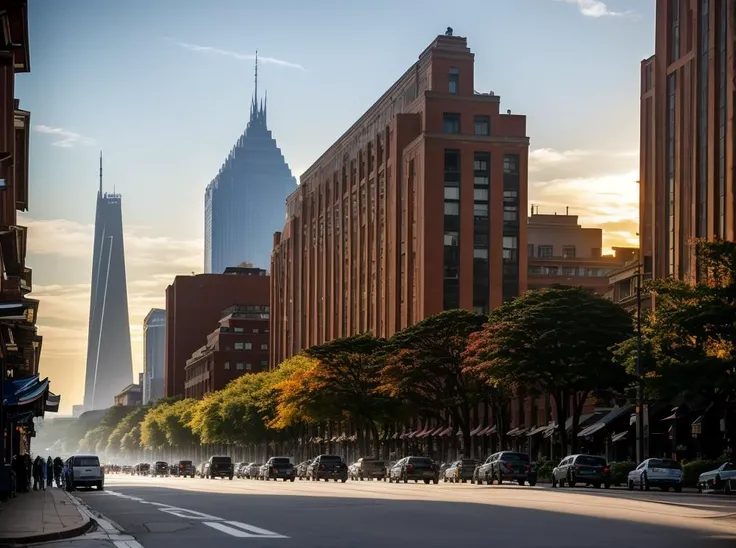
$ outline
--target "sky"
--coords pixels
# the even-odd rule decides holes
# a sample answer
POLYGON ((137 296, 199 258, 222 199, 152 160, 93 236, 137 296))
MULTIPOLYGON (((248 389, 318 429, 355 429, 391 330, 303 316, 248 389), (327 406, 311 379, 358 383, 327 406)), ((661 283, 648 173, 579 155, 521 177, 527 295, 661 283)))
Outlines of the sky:
POLYGON ((544 213, 563 212, 568 205, 584 225, 604 228, 604 246, 637 244, 639 108, 639 67, 654 50, 654 0, 374 0, 365 3, 334 0, 207 0, 124 0, 120 2, 29 0, 31 73, 18 75, 15 91, 23 109, 31 110, 30 205, 19 221, 30 229, 27 263, 33 270, 33 297, 40 300, 38 327, 44 338, 40 369, 62 396, 62 414, 82 400, 88 323, 93 230, 100 150, 104 150, 104 188, 122 194, 132 347, 135 373, 143 370, 142 319, 152 307, 165 307, 164 291, 175 275, 203 272, 204 191, 246 125, 253 88, 253 55, 259 51, 259 90, 268 90, 269 126, 297 178, 416 60, 420 52, 450 25, 475 53, 475 89, 500 94, 502 109, 526 115, 530 142, 530 201, 544 213))

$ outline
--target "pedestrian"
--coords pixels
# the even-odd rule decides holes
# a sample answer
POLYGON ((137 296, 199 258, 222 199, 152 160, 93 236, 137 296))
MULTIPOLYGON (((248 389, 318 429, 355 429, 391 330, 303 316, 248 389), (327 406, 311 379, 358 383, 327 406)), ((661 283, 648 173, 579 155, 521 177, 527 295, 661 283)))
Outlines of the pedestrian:
POLYGON ((47 487, 51 488, 52 486, 53 488, 54 469, 54 465, 51 456, 49 456, 47 460, 47 487))
POLYGON ((61 487, 63 478, 62 477, 62 473, 64 465, 63 460, 57 456, 54 460, 54 475, 57 487, 61 487))
POLYGON ((65 461, 63 466, 62 473, 62 484, 66 491, 71 491, 71 484, 68 477, 69 473, 68 465, 65 461))
POLYGON ((47 468, 47 464, 46 460, 40 457, 39 456, 40 461, 41 473, 41 487, 44 492, 46 488, 47 468))
POLYGON ((39 489, 39 486, 41 474, 41 459, 38 455, 33 462, 32 468, 33 484, 33 490, 36 491, 39 489))

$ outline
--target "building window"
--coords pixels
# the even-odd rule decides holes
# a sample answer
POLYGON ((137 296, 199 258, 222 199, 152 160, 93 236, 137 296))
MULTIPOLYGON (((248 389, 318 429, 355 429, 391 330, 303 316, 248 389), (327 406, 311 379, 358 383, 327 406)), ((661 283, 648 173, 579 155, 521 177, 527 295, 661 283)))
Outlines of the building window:
POLYGON ((576 252, 575 246, 562 246, 562 255, 563 259, 575 259, 575 250, 576 252))
POLYGON ((234 349, 237 350, 244 350, 245 346, 244 347, 245 343, 241 342, 238 342, 234 343, 234 349))
POLYGON ((518 243, 518 239, 515 237, 504 236, 503 239, 503 248, 506 249, 517 249, 518 243))
POLYGON ((475 248, 474 251, 474 258, 477 259, 488 259, 489 254, 488 256, 489 250, 486 248, 475 248))
POLYGON ((519 171, 519 156, 517 155, 508 154, 504 156, 504 161, 503 165, 505 174, 514 174, 518 175, 519 171))
POLYGON ((266 343, 264 343, 260 345, 260 349, 263 350, 268 350, 268 344, 266 343))
POLYGON ((674 276, 675 252, 675 225, 674 221, 675 207, 675 128, 676 82, 675 77, 676 73, 670 73, 667 78, 667 91, 668 95, 667 104, 668 114, 666 130, 666 163, 665 167, 666 191, 665 204, 667 215, 667 229, 666 236, 668 257, 667 258, 667 273, 674 276))
POLYGON ((264 368, 268 367, 268 361, 264 361, 266 360, 262 361, 261 362, 261 367, 264 368))
POLYGON ((233 332, 237 333, 241 333, 245 330, 241 327, 234 327, 233 330, 233 332))
POLYGON ((445 200, 460 200, 460 187, 445 187, 444 192, 444 196, 445 200))
POLYGON ((246 363, 245 366, 245 370, 248 371, 252 371, 252 364, 250 363, 246 363))
POLYGON ((448 91, 450 94, 457 95, 459 92, 459 70, 455 67, 450 67, 448 77, 448 91))
POLYGON ((244 363, 242 362, 236 362, 236 370, 241 371, 245 370, 244 369, 244 363))
POLYGON ((553 257, 553 246, 549 245, 538 245, 538 258, 547 259, 553 257))
POLYGON ((260 332, 261 331, 257 328, 254 328, 252 331, 253 334, 259 334, 260 332))
POLYGON ((486 188, 477 188, 475 189, 474 190, 474 200, 476 201, 480 201, 487 202, 489 199, 489 190, 486 188))
POLYGON ((444 237, 444 246, 459 246, 459 232, 445 232, 444 237))
POLYGON ((562 267, 562 274, 566 276, 575 276, 576 267, 562 267))
POLYGON ((446 215, 459 216, 460 210, 460 204, 457 202, 445 202, 444 207, 444 214, 446 215))
POLYGON ((479 203, 475 202, 474 205, 474 217, 488 217, 489 213, 489 203, 479 203))
POLYGON ((444 133, 449 134, 460 134, 460 114, 454 113, 445 113, 443 117, 443 129, 444 133))
POLYGON ((490 116, 474 116, 474 134, 477 136, 490 136, 490 116))
POLYGON ((244 349, 247 350, 251 350, 252 348, 252 343, 248 342, 244 343, 244 349))
POLYGON ((514 222, 518 220, 518 206, 504 206, 503 219, 506 222, 514 222))
MULTIPOLYGON (((671 37, 670 35, 671 43, 671 57, 670 62, 676 61, 680 56, 680 0, 669 1, 671 24, 671 37)), ((723 5, 727 2, 723 1, 723 5)))
POLYGON ((230 363, 229 361, 225 361, 224 364, 224 368, 225 370, 229 370, 230 368, 230 363))

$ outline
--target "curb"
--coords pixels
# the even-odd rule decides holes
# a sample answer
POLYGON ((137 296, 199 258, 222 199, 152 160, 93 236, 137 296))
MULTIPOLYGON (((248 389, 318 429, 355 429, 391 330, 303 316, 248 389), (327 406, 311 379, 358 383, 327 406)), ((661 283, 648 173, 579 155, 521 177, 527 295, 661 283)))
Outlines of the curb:
POLYGON ((64 493, 69 499, 72 504, 74 504, 81 516, 88 520, 80 526, 57 532, 51 533, 12 538, 4 538, 0 539, 0 547, 10 547, 20 545, 34 544, 68 539, 83 535, 96 526, 96 522, 85 513, 80 510, 81 503, 74 497, 64 490, 64 493))

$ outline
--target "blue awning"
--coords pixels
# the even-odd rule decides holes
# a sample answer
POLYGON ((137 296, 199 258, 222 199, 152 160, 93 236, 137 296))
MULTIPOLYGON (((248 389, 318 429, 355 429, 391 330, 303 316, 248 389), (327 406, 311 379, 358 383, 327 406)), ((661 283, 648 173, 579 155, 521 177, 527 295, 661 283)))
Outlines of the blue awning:
POLYGON ((49 386, 49 379, 39 380, 39 375, 23 379, 13 380, 8 380, 3 382, 2 402, 4 406, 18 406, 30 404, 46 396, 49 386))

